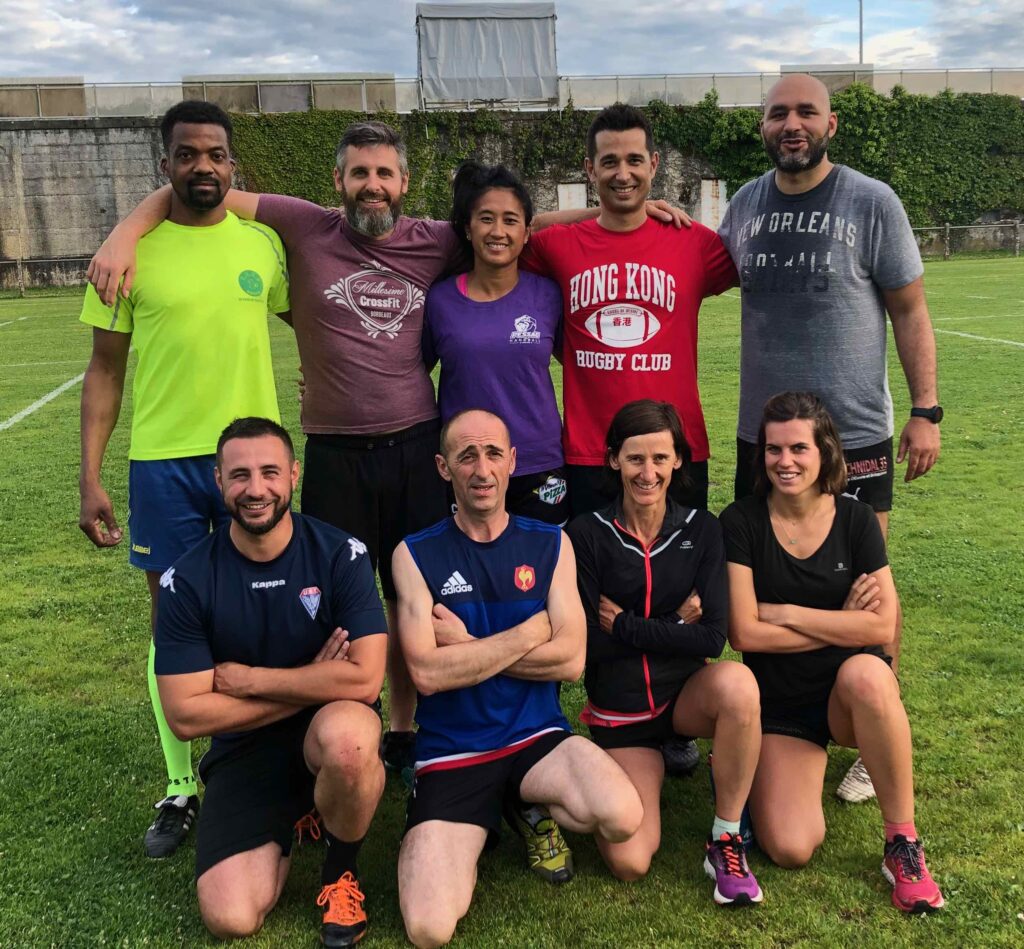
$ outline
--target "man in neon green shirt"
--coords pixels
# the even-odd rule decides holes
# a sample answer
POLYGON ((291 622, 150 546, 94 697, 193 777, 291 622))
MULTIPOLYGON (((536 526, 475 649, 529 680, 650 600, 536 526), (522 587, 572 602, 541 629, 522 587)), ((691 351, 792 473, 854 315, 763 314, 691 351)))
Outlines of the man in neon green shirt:
MULTIPOLYGON (((100 476, 103 457, 120 410, 129 350, 133 345, 139 356, 134 381, 129 483, 130 563, 146 571, 153 617, 163 574, 174 561, 228 516, 214 480, 214 455, 219 434, 232 419, 250 415, 279 419, 267 324, 267 310, 289 317, 288 284, 283 246, 274 230, 230 215, 222 203, 232 179, 231 120, 218 106, 203 102, 182 102, 168 111, 160 125, 166 153, 160 164, 173 189, 171 216, 139 243, 134 287, 112 307, 105 307, 91 286, 87 290, 80 320, 94 328, 92 356, 84 379, 81 410, 80 528, 98 548, 117 546, 123 536, 100 476)), ((145 850, 150 857, 170 856, 188 832, 199 806, 189 744, 174 737, 165 720, 156 687, 151 646, 149 664, 150 692, 168 771, 167 796, 157 804, 158 816, 145 835, 145 850)))

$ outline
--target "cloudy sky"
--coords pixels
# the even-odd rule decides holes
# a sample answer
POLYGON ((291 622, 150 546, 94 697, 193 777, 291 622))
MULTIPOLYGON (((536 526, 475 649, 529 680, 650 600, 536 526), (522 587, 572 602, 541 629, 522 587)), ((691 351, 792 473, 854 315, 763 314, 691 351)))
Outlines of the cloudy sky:
MULTIPOLYGON (((416 75, 415 0, 242 0, 236 3, 195 0, 0 0, 0 77, 83 76, 89 81, 172 81, 191 73, 389 72, 401 77, 416 75)), ((781 63, 853 62, 857 56, 857 0, 764 0, 739 4, 732 0, 556 0, 558 68, 561 75, 630 74, 776 70, 781 63)), ((915 67, 1004 67, 1024 65, 1024 21, 1019 0, 864 0, 865 60, 880 65, 915 67)))

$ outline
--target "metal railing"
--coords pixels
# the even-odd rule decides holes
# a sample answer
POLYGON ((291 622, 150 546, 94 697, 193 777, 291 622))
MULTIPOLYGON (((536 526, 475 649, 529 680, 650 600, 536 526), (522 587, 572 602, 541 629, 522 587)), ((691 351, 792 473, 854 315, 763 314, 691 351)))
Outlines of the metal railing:
MULTIPOLYGON (((780 72, 632 75, 560 76, 558 101, 478 100, 438 103, 425 100, 421 84, 417 78, 330 79, 292 77, 272 80, 240 77, 231 80, 146 83, 1 82, 0 87, 0 118, 55 118, 154 117, 185 97, 213 101, 230 111, 254 113, 295 112, 317 108, 370 112, 386 110, 402 113, 443 107, 460 111, 484 108, 539 110, 565 107, 570 102, 579 109, 599 109, 617 100, 640 106, 656 99, 675 105, 696 104, 712 91, 717 92, 721 106, 760 106, 768 87, 780 77, 780 72)), ((949 89, 955 92, 1002 93, 1024 98, 1024 69, 888 69, 858 70, 852 66, 848 72, 829 73, 827 80, 836 88, 858 80, 887 95, 897 84, 912 93, 933 94, 949 89)))

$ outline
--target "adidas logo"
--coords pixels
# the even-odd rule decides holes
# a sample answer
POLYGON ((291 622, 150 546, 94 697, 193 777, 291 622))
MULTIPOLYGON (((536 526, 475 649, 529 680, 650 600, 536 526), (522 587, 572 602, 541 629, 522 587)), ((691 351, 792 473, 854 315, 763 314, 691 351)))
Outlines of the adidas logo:
POLYGON ((472 592, 474 587, 456 570, 451 575, 441 588, 441 596, 472 592))

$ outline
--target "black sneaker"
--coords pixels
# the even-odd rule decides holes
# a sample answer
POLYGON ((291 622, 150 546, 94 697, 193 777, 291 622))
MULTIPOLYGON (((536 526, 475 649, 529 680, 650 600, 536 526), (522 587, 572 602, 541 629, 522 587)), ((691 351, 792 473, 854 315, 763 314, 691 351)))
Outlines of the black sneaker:
POLYGON ((392 731, 388 730, 382 737, 381 750, 381 756, 386 769, 402 776, 403 781, 410 786, 415 764, 415 731, 392 731))
POLYGON ((200 809, 200 802, 198 796, 177 795, 167 797, 156 804, 158 816, 145 833, 144 846, 146 855, 151 858, 164 858, 173 854, 187 835, 200 809))
POLYGON ((700 754, 695 742, 689 738, 678 736, 667 739, 662 745, 661 749, 667 774, 674 777, 689 777, 696 769, 700 760, 700 754))

